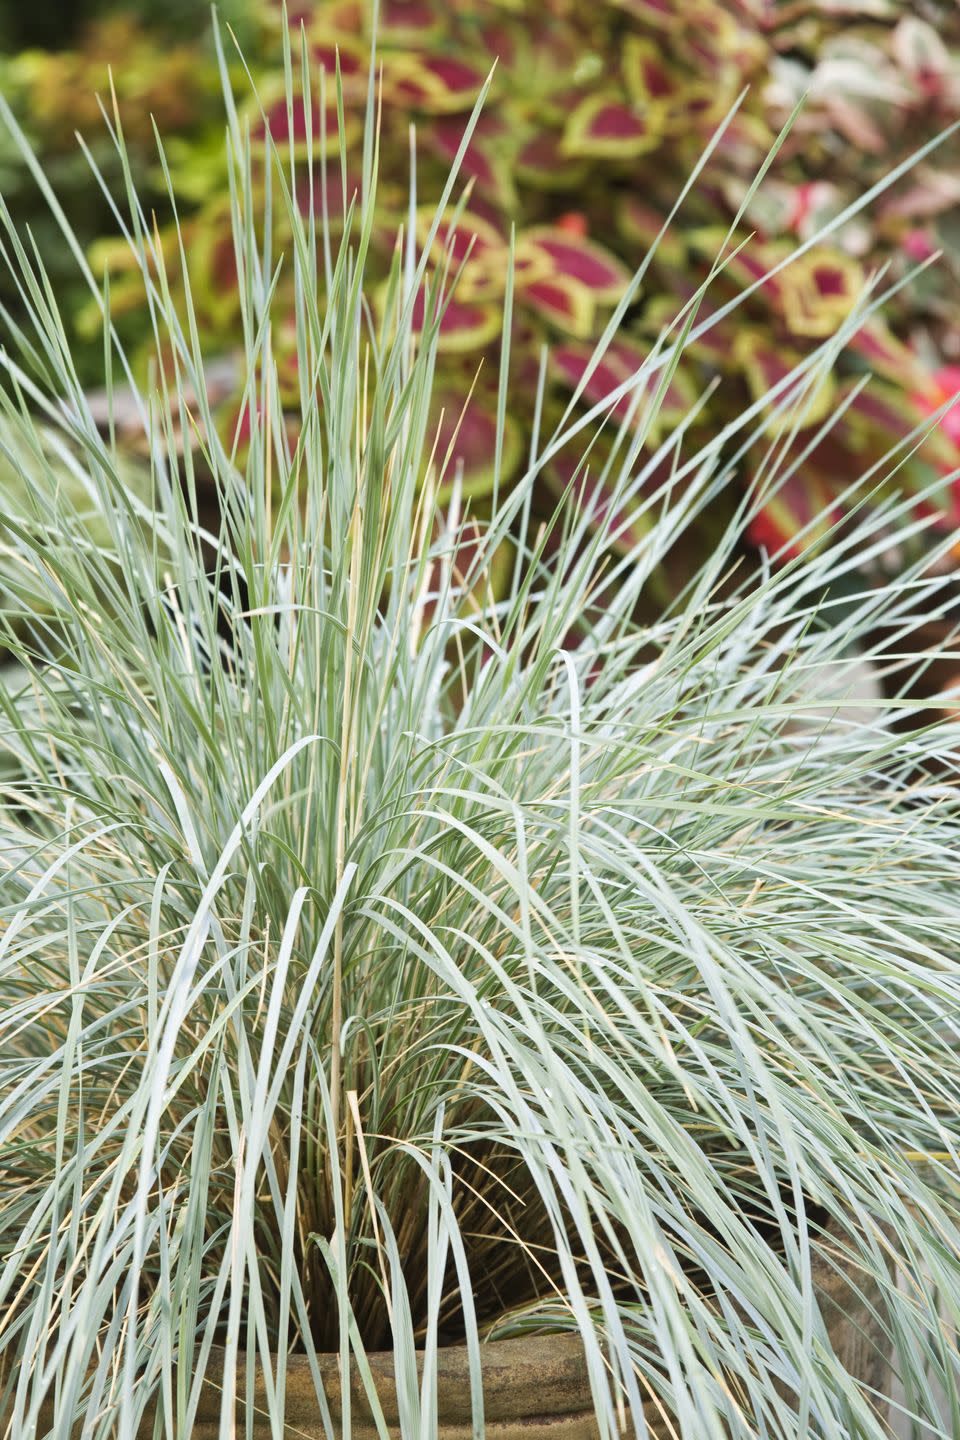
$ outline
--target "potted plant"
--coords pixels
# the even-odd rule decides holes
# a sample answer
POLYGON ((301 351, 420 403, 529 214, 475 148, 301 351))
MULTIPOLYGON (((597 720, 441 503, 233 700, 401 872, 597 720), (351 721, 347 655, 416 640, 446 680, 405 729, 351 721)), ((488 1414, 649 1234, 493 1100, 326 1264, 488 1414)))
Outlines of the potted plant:
MULTIPOLYGON (((375 309, 363 287, 377 204, 376 86, 371 86, 362 191, 333 226, 314 127, 258 165, 229 98, 231 206, 245 339, 243 411, 233 434, 220 434, 205 394, 203 335, 190 308, 179 310, 128 169, 126 232, 152 308, 161 362, 142 406, 151 459, 144 493, 123 483, 113 428, 101 433, 74 373, 41 262, 4 212, 3 249, 33 323, 0 357, 3 412, 22 480, 2 522, 2 641, 22 680, 1 691, 3 775, 0 1103, 0 1411, 6 1436, 373 1436, 883 1436, 896 1373, 902 1412, 933 1419, 929 1371, 943 1382, 957 1430, 960 1205, 953 1126, 960 1083, 956 792, 912 776, 918 749, 955 768, 956 724, 906 736, 889 729, 886 702, 853 723, 808 675, 838 666, 885 621, 921 613, 940 585, 925 562, 837 607, 824 599, 885 527, 924 524, 894 495, 772 573, 736 576, 737 537, 782 473, 783 440, 859 316, 721 435, 689 448, 683 422, 663 434, 653 471, 638 460, 671 374, 697 325, 702 292, 592 419, 570 418, 537 440, 521 482, 475 514, 428 423, 440 317, 455 282, 460 240, 444 221, 446 258, 423 293, 441 224, 399 235, 388 287, 375 309), (769 461, 678 603, 655 621, 636 618, 655 567, 765 435, 769 461), (571 487, 545 524, 528 524, 533 477, 561 449, 577 455, 571 487), (283 409, 271 334, 295 326, 301 402, 283 409), (201 461, 219 497, 215 531, 197 518, 201 461), (273 312, 278 266, 293 269, 295 314, 273 312), (272 245, 279 215, 294 242, 281 258, 272 245), (83 490, 82 515, 62 484, 65 473, 83 490), (108 533, 90 543, 90 504, 108 533)), ((124 369, 103 293, 107 402, 124 369)), ((492 464, 497 472, 511 377, 504 362, 492 464)))

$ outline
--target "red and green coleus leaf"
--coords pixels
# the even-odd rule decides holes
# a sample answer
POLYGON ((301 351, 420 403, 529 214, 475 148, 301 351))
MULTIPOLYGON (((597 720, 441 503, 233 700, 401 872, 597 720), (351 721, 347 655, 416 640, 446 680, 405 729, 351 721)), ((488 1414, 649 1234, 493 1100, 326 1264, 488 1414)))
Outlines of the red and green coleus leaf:
MULTIPOLYGON (((567 344, 554 347, 550 356, 553 373, 573 392, 579 387, 588 371, 594 352, 592 346, 567 344)), ((629 378, 629 373, 606 352, 596 365, 583 387, 582 398, 588 405, 601 404, 629 378)), ((624 419, 633 402, 632 394, 626 394, 611 407, 610 412, 615 419, 624 419)))
MULTIPOLYGON (((802 359, 802 355, 762 331, 741 331, 734 340, 732 362, 744 375, 752 395, 757 400, 764 400, 770 390, 784 381, 802 359)), ((823 422, 834 406, 836 386, 833 376, 820 374, 814 382, 808 375, 799 376, 770 401, 770 408, 787 406, 776 422, 775 431, 787 429, 799 421, 801 429, 823 422)))
POLYGON ((564 136, 561 130, 546 129, 522 142, 515 160, 515 169, 519 178, 528 184, 547 190, 566 190, 574 188, 582 184, 588 172, 586 161, 573 161, 564 147, 564 136))
MULTIPOLYGON (((637 373, 643 364, 647 353, 639 346, 623 338, 611 342, 598 362, 592 369, 582 391, 582 398, 589 405, 600 404, 637 373)), ((590 368, 594 352, 592 346, 570 343, 555 347, 550 355, 554 374, 573 392, 577 389, 590 368)), ((679 369, 673 375, 661 400, 653 428, 654 434, 660 426, 674 424, 688 413, 695 394, 692 382, 685 372, 679 369)), ((635 403, 635 389, 631 389, 611 406, 610 413, 617 420, 625 420, 635 403)), ((660 386, 661 372, 646 375, 642 387, 645 395, 652 399, 660 386)), ((644 416, 645 408, 642 404, 636 412, 638 420, 644 416)))
MULTIPOLYGON (((450 495, 458 469, 462 476, 462 493, 466 498, 489 495, 493 487, 497 432, 496 398, 474 393, 464 406, 462 393, 441 390, 433 404, 433 418, 428 430, 431 440, 436 439, 433 458, 441 501, 450 495)), ((514 478, 523 453, 522 433, 516 421, 507 414, 504 424, 501 461, 501 485, 506 485, 514 478)))
POLYGON ((517 244, 517 257, 529 261, 551 279, 560 277, 574 281, 590 293, 596 302, 615 304, 622 296, 631 278, 629 270, 611 251, 596 242, 575 234, 571 230, 550 226, 539 226, 524 230, 517 244))
MULTIPOLYGON (((461 160, 460 174, 464 179, 473 181, 478 188, 505 209, 510 210, 514 207, 516 200, 510 168, 504 155, 497 152, 503 126, 495 117, 481 115, 461 160)), ((445 164, 451 165, 457 157, 463 138, 465 123, 462 115, 436 115, 419 133, 422 140, 445 164)))
MULTIPOLYGON (((920 424, 925 416, 933 414, 960 390, 960 383, 949 390, 930 377, 930 385, 920 393, 911 394, 899 386, 875 378, 853 395, 840 423, 851 449, 876 459, 881 458, 897 446, 900 457, 906 453, 902 445, 905 436, 920 424)), ((960 462, 960 404, 958 400, 958 406, 943 415, 935 428, 925 438, 918 452, 923 461, 941 471, 950 471, 960 462)), ((840 393, 844 398, 853 392, 855 381, 841 384, 840 393)), ((953 370, 959 382, 960 371, 948 366, 947 371, 953 370)))
POLYGON ((333 34, 324 26, 307 33, 307 51, 313 68, 326 70, 327 96, 335 96, 336 77, 338 65, 345 102, 365 97, 368 83, 369 55, 361 42, 339 35, 333 34))
MULTIPOLYGON (((509 251, 502 234, 491 221, 473 211, 463 210, 456 219, 441 220, 433 240, 430 257, 436 264, 449 255, 454 270, 463 265, 457 288, 457 297, 462 300, 479 300, 503 295, 509 251)), ((426 245, 435 216, 433 206, 422 206, 417 213, 417 237, 421 247, 426 245)))
POLYGON ((622 67, 628 92, 641 113, 645 114, 652 110, 659 115, 659 124, 664 132, 685 134, 716 124, 726 113, 734 96, 715 81, 691 81, 688 76, 671 67, 665 57, 663 47, 646 37, 629 37, 625 43, 622 67))
POLYGON ((818 450, 817 456, 800 470, 786 479, 764 502, 747 527, 747 535, 752 543, 783 559, 797 556, 826 535, 842 517, 835 489, 820 467, 825 459, 818 450))
POLYGON ((191 268, 195 297, 214 322, 222 326, 228 325, 240 312, 239 283, 233 239, 231 232, 207 232, 203 226, 195 246, 191 252, 191 268), (197 270, 205 277, 202 292, 196 291, 197 270))
POLYGON ((762 297, 773 302, 778 301, 781 291, 783 272, 771 274, 778 264, 790 254, 789 245, 774 243, 749 243, 736 250, 736 239, 732 247, 734 253, 722 258, 723 274, 739 286, 746 288, 757 286, 762 297))
POLYGON ((384 63, 385 99, 392 105, 407 107, 433 114, 447 114, 471 110, 486 79, 486 72, 479 67, 451 55, 443 56, 403 52, 387 56, 384 63))
MULTIPOLYGON (((438 349, 441 353, 454 354, 468 353, 483 348, 499 337, 502 323, 501 307, 495 303, 473 301, 461 298, 458 292, 433 302, 439 316, 438 349)), ((427 293, 425 285, 413 300, 411 323, 413 331, 419 334, 424 330, 427 313, 427 293)))
MULTIPOLYGON (((505 246, 500 255, 488 253, 475 263, 472 259, 464 270, 460 284, 465 296, 475 300, 503 296, 510 253, 505 246)), ((514 255, 514 281, 518 291, 550 277, 548 261, 539 254, 514 255)))
POLYGON ((520 300, 569 336, 585 340, 595 332, 598 306, 616 303, 629 282, 630 273, 610 251, 567 228, 544 226, 525 231, 517 246, 517 293, 520 300))
POLYGON ((756 33, 753 26, 745 27, 739 23, 727 7, 712 0, 690 0, 685 7, 686 26, 683 43, 685 59, 695 71, 716 89, 718 82, 738 86, 742 79, 756 69, 767 64, 769 57, 768 43, 756 33))
MULTIPOLYGON (((728 319, 714 324, 695 340, 687 339, 684 353, 704 362, 718 371, 728 370, 731 366, 733 343, 739 331, 738 326, 733 320, 728 319)), ((660 294, 655 296, 644 307, 640 321, 642 331, 652 336, 658 335, 666 329, 677 338, 683 324, 678 318, 689 295, 660 294)), ((716 307, 702 300, 697 311, 696 323, 698 327, 706 323, 715 312, 716 307)))
MULTIPOLYGON (((316 23, 323 26, 327 33, 341 37, 363 35, 369 7, 364 0, 312 0, 310 7, 310 18, 316 23)), ((299 2, 297 8, 302 9, 306 7, 299 2)), ((300 29, 299 20, 295 28, 300 29)))
MULTIPOLYGON (((292 141, 296 153, 303 156, 311 145, 314 155, 338 153, 340 147, 339 118, 335 101, 328 94, 325 115, 321 110, 318 97, 314 96, 308 109, 302 95, 295 94, 289 104, 281 81, 263 89, 261 96, 262 112, 259 104, 250 108, 250 132, 252 145, 259 149, 266 149, 268 134, 281 151, 292 141)), ((362 120, 345 110, 343 143, 348 148, 361 132, 362 120)))
POLYGON ((637 19, 661 30, 677 30, 682 26, 684 15, 683 0, 612 0, 613 5, 637 19))
POLYGON ((520 301, 566 334, 578 338, 589 338, 596 328, 597 300, 590 291, 569 277, 555 275, 521 283, 517 290, 520 301))
POLYGON ((616 91, 591 95, 579 103, 568 118, 561 147, 567 156, 591 158, 630 159, 657 149, 663 138, 663 110, 661 106, 647 105, 641 109, 627 101, 616 91))
POLYGON ((691 82, 678 90, 677 94, 664 104, 661 121, 665 133, 669 135, 688 136, 709 133, 723 120, 735 98, 733 94, 707 82, 691 82))
MULTIPOLYGON (((654 430, 663 423, 673 424, 687 416, 696 397, 697 388, 691 376, 681 362, 674 371, 660 400, 654 430)), ((626 378, 636 373, 649 352, 643 347, 622 336, 611 342, 606 353, 614 365, 618 367, 626 378)), ((648 388, 652 399, 662 382, 662 371, 656 371, 648 388)))
POLYGON ((628 95, 640 106, 670 102, 680 93, 687 79, 670 66, 663 45, 645 36, 628 36, 624 43, 621 65, 628 95))
POLYGON ((778 277, 783 317, 793 334, 814 338, 824 338, 833 334, 848 315, 862 292, 864 280, 862 269, 857 261, 840 251, 823 247, 815 247, 788 266, 778 277))
POLYGON ((275 25, 284 18, 292 31, 299 31, 301 25, 309 23, 314 17, 316 9, 316 0, 268 0, 262 8, 263 18, 268 24, 275 25))
MULTIPOLYGON (((503 60, 519 83, 514 84, 512 96, 522 113, 541 124, 546 120, 560 118, 569 111, 571 92, 576 83, 575 76, 584 64, 589 68, 595 61, 585 57, 584 46, 585 36, 582 26, 559 19, 555 0, 535 5, 528 0, 521 0, 522 20, 509 26, 513 41, 508 47, 512 58, 503 60)), ((487 53, 504 55, 502 51, 495 50, 487 53)), ((563 6, 569 11, 567 0, 562 0, 563 6)))
POLYGON ((926 376, 918 358, 912 349, 892 333, 883 321, 874 316, 869 318, 853 336, 848 343, 848 348, 863 359, 874 372, 901 385, 909 383, 918 393, 924 388, 926 376))
POLYGON ((381 0, 377 16, 377 42, 380 47, 422 47, 442 39, 444 22, 442 14, 437 6, 426 0, 381 0))
POLYGON ((783 272, 773 276, 769 273, 792 252, 789 244, 781 242, 759 242, 737 235, 728 243, 726 228, 721 225, 709 225, 687 230, 686 239, 693 252, 713 264, 720 256, 721 273, 738 287, 744 289, 757 286, 761 296, 775 302, 780 294, 783 272))
POLYGON ((495 14, 489 17, 476 16, 472 23, 476 25, 476 43, 483 53, 490 58, 491 65, 495 58, 499 68, 512 69, 518 62, 520 28, 509 23, 505 16, 495 14))
POLYGON ((912 398, 914 406, 923 416, 933 414, 943 406, 952 402, 952 408, 946 411, 939 422, 939 431, 953 449, 952 465, 960 464, 960 366, 946 365, 925 377, 925 383, 917 389, 912 398))
MULTIPOLYGON (((622 235, 637 245, 641 254, 646 254, 656 241, 666 217, 664 213, 634 196, 626 196, 620 203, 617 214, 617 224, 622 235)), ((682 265, 685 258, 685 248, 682 237, 671 227, 659 240, 655 260, 664 265, 682 265)))
MULTIPOLYGON (((855 382, 844 382, 838 390, 841 397, 852 396, 838 425, 852 449, 860 454, 866 450, 877 456, 885 455, 923 420, 924 410, 900 387, 875 379, 854 394, 855 382)), ((950 437, 942 428, 936 428, 924 440, 925 458, 945 469, 950 468, 951 459, 956 459, 950 437)), ((937 405, 930 405, 925 414, 937 409, 937 405)))

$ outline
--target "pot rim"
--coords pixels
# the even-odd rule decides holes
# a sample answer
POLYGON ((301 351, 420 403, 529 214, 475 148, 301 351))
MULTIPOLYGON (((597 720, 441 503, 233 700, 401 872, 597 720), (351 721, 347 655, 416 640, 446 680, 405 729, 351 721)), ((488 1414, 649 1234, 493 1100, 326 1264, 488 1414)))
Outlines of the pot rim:
MULTIPOLYGON (((594 1413, 587 1361, 579 1329, 558 1331, 483 1341, 479 1344, 485 1421, 516 1420, 594 1413)), ((436 1352, 436 1394, 438 1414, 445 1420, 471 1420, 471 1372, 467 1345, 439 1346, 436 1352)), ((287 1418, 295 1423, 300 1404, 315 1417, 317 1402, 311 1359, 304 1352, 295 1352, 286 1356, 287 1418)), ((387 1426, 399 1423, 393 1349, 367 1352, 366 1359, 387 1426)), ((317 1352, 316 1361, 328 1403, 333 1413, 340 1406, 343 1389, 339 1352, 317 1352)), ((372 1415, 364 1388, 351 1353, 350 1399, 359 1419, 370 1420, 372 1415)), ((196 1419, 209 1421, 220 1415, 220 1390, 204 1384, 196 1419)), ((258 1356, 254 1368, 254 1404, 266 1399, 263 1362, 258 1356)), ((212 1347, 205 1378, 214 1381, 223 1347, 212 1347)), ((238 1400, 243 1395, 241 1378, 246 1372, 246 1351, 238 1353, 238 1400)), ((416 1351, 417 1379, 422 1377, 425 1351, 416 1351)))
MULTIPOLYGON (((480 1362, 485 1423, 594 1415, 594 1406, 588 1366, 581 1333, 572 1327, 480 1342, 480 1362)), ((843 1243, 846 1226, 831 1218, 817 1237, 829 1247, 813 1256, 813 1279, 830 1333, 849 1323, 857 1329, 860 1310, 870 1311, 858 1283, 858 1266, 843 1243)), ((437 1412, 443 1423, 470 1426, 472 1407, 469 1350, 463 1342, 436 1349, 437 1412)), ((286 1355, 287 1418, 317 1423, 317 1400, 311 1359, 301 1351, 286 1355)), ((387 1427, 394 1427, 399 1421, 393 1350, 367 1351, 366 1359, 387 1427)), ((317 1352, 316 1363, 332 1415, 341 1404, 343 1390, 339 1352, 317 1352)), ((372 1422, 372 1412, 351 1351, 350 1396, 355 1418, 365 1427, 372 1422)), ((196 1417, 209 1423, 220 1415, 220 1391, 215 1384, 204 1385, 196 1417)), ((267 1405, 263 1361, 257 1356, 253 1376, 254 1406, 267 1405)), ((242 1400, 244 1374, 248 1380, 246 1351, 237 1353, 238 1402, 242 1400)), ((207 1366, 207 1378, 215 1383, 217 1360, 226 1351, 214 1345, 207 1366)), ((416 1353, 418 1381, 423 1373, 424 1351, 416 1353)))

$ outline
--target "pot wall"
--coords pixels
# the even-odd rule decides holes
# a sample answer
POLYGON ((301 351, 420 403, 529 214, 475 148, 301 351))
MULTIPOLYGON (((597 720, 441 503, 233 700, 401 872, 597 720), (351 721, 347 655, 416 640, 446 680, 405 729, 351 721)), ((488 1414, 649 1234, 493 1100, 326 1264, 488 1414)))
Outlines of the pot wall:
MULTIPOLYGON (((585 1358, 578 1335, 569 1333, 495 1341, 481 1347, 486 1440, 598 1440, 585 1358)), ((838 1258, 835 1266, 819 1258, 814 1267, 814 1279, 831 1343, 848 1372, 871 1391, 889 1394, 890 1369, 883 1329, 878 1317, 883 1307, 877 1286, 866 1283, 838 1258)), ((469 1368, 466 1347, 450 1347, 438 1353, 438 1440, 472 1440, 469 1368)), ((295 1354, 288 1359, 286 1377, 285 1434, 300 1440, 327 1440, 308 1358, 295 1354)), ((217 1383, 218 1358, 213 1355, 207 1368, 208 1379, 189 1440, 220 1440, 221 1385, 217 1383)), ((391 1438, 400 1436, 391 1351, 367 1356, 391 1438)), ((237 1400, 237 1440, 276 1440, 268 1418, 267 1392, 260 1364, 254 1375, 254 1416, 251 1430, 246 1429, 245 1403, 237 1400)), ((351 1440, 376 1440, 378 1433, 358 1377, 352 1376, 351 1440)), ((339 1420, 342 1394, 338 1356, 321 1355, 319 1365, 331 1416, 339 1420)), ((650 1440, 677 1440, 676 1432, 651 1403, 645 1414, 650 1440)), ((150 1406, 138 1435, 152 1437, 155 1415, 150 1406)), ((241 1356, 237 1391, 245 1394, 246 1376, 241 1356)), ((41 1418, 41 1435, 53 1422, 52 1407, 41 1418)))
MULTIPOLYGON (((600 1433, 595 1422, 585 1359, 577 1334, 562 1334, 491 1342, 482 1348, 486 1440, 596 1440, 600 1433)), ((833 1347, 849 1373, 872 1391, 888 1393, 889 1363, 883 1329, 878 1318, 882 1299, 874 1286, 861 1289, 853 1272, 818 1260, 813 1272, 821 1307, 833 1347)), ((438 1404, 440 1423, 438 1440, 469 1440, 472 1434, 469 1371, 466 1349, 455 1347, 438 1352, 438 1404)), ((286 1423, 299 1440, 326 1440, 307 1358, 295 1355, 288 1361, 286 1423)), ((390 1433, 398 1436, 392 1356, 389 1352, 369 1356, 390 1433)), ((358 1380, 352 1386, 353 1411, 351 1440, 375 1440, 377 1433, 358 1380)), ((219 1393, 210 1390, 191 1440, 219 1440, 219 1393)), ((341 1388, 336 1357, 323 1355, 319 1360, 332 1415, 339 1416, 341 1388)), ((645 1411, 651 1440, 677 1440, 652 1404, 645 1411)), ((267 1419, 253 1427, 253 1440, 274 1440, 267 1419)), ((256 1386, 257 1404, 267 1408, 262 1372, 258 1367, 256 1386)), ((243 1407, 238 1406, 238 1434, 242 1432, 243 1407)))

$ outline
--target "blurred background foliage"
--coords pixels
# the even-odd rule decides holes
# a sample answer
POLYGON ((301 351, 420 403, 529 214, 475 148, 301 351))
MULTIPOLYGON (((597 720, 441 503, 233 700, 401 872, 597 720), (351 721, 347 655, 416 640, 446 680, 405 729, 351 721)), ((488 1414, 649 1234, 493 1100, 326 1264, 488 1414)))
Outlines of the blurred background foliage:
MULTIPOLYGON (((100 236, 116 234, 116 222, 76 137, 81 135, 115 196, 123 193, 120 166, 101 111, 101 103, 109 110, 113 83, 128 144, 146 200, 163 207, 163 183, 153 132, 154 119, 161 134, 198 150, 222 150, 223 105, 208 6, 195 0, 59 0, 53 4, 0 0, 0 91, 11 106, 82 244, 92 248, 100 236)), ((22 231, 28 227, 50 273, 82 378, 94 384, 103 377, 103 341, 88 334, 81 320, 90 295, 57 225, 5 126, 0 125, 0 194, 22 231)), ((256 36, 246 0, 226 0, 219 13, 248 42, 256 36)), ((0 303, 16 310, 14 287, 5 266, 0 268, 0 303)), ((142 323, 127 330, 133 336, 144 330, 142 323)))
MULTIPOLYGON (((581 403, 595 402, 628 375, 701 281, 776 134, 804 93, 807 104, 749 209, 738 240, 747 242, 714 288, 713 306, 762 274, 957 116, 960 105, 960 9, 954 0, 486 0, 381 0, 379 38, 383 78, 383 173, 378 240, 384 273, 406 210, 410 124, 416 127, 418 197, 426 212, 436 203, 478 90, 496 57, 494 88, 463 165, 472 187, 461 226, 464 275, 443 322, 444 373, 437 394, 441 454, 451 441, 476 504, 492 484, 498 352, 511 227, 516 231, 516 283, 512 402, 503 473, 515 473, 528 449, 542 347, 549 343, 547 422, 570 402, 595 341, 707 144, 745 86, 748 92, 701 181, 660 246, 621 335, 586 384, 581 403), (458 401, 474 385, 464 416, 458 401)), ((811 453, 754 526, 754 539, 774 549, 814 535, 834 518, 841 489, 960 388, 960 139, 950 138, 873 205, 756 291, 746 305, 705 335, 673 382, 663 417, 679 419, 722 377, 697 416, 698 432, 715 431, 836 329, 879 266, 889 286, 943 246, 944 257, 911 280, 846 349, 791 445, 811 453), (810 446, 818 425, 843 410, 829 436, 810 446)), ((178 262, 152 131, 152 116, 165 141, 185 220, 193 292, 212 355, 229 356, 238 334, 239 312, 222 153, 223 113, 209 18, 193 0, 92 5, 76 2, 51 7, 0 6, 4 58, 0 81, 99 273, 109 275, 113 310, 147 374, 152 353, 141 286, 73 135, 82 132, 111 184, 120 183, 94 93, 108 98, 110 66, 128 143, 141 163, 174 281, 178 262)), ((363 0, 301 0, 286 7, 292 42, 328 71, 328 113, 311 115, 313 156, 327 149, 326 203, 336 215, 357 185, 372 7, 363 0), (340 57, 348 185, 341 182, 334 72, 340 57)), ((13 146, 0 140, 0 188, 12 210, 33 227, 92 384, 103 362, 98 320, 13 146)), ((274 138, 306 150, 308 117, 281 102, 284 11, 274 0, 233 0, 219 9, 244 46, 274 138)), ((920 487, 948 476, 958 460, 959 410, 907 462, 897 477, 920 487)), ((278 324, 272 341, 297 392, 293 301, 289 325, 278 324)), ((244 102, 254 148, 265 149, 266 125, 254 102, 244 102)), ((954 524, 960 521, 960 492, 944 479, 941 502, 954 524)), ((225 428, 243 426, 237 400, 227 392, 221 405, 225 428)), ((320 159, 301 203, 322 204, 320 159)), ((550 473, 543 503, 571 478, 559 462, 550 473)))

